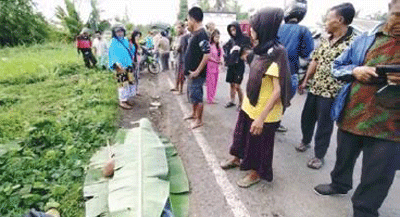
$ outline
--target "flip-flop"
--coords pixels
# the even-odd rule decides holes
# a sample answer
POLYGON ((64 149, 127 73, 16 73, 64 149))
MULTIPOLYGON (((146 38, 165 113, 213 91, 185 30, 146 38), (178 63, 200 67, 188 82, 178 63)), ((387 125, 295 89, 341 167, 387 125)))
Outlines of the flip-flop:
POLYGON ((245 176, 245 177, 237 181, 237 185, 240 187, 245 188, 247 188, 259 182, 260 182, 260 180, 262 179, 258 178, 254 180, 252 180, 247 176, 245 176))
POLYGON ((230 102, 226 104, 225 107, 225 108, 229 108, 234 106, 237 104, 230 102))
POLYGON ((195 119, 194 116, 186 116, 182 119, 185 120, 190 120, 195 119))
POLYGON ((127 104, 125 105, 126 104, 121 104, 120 102, 119 106, 124 109, 126 110, 130 110, 133 108, 127 104))
POLYGON ((228 160, 230 161, 227 161, 223 163, 220 165, 223 170, 226 170, 234 168, 241 166, 240 165, 233 162, 234 161, 228 160))
POLYGON ((194 129, 196 129, 203 126, 205 124, 202 123, 200 124, 192 124, 191 127, 192 131, 194 129))

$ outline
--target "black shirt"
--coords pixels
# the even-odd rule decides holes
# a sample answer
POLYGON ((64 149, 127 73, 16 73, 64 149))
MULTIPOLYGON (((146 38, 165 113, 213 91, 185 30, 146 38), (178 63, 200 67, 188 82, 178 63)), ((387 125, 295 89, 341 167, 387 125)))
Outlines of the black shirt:
MULTIPOLYGON (((189 75, 189 71, 194 71, 197 69, 201 62, 203 58, 204 54, 206 54, 210 53, 210 48, 209 39, 207 34, 203 27, 202 29, 192 33, 192 35, 189 40, 188 46, 185 55, 185 75, 189 75)), ((206 76, 206 68, 205 66, 199 75, 199 77, 205 78, 206 76)))

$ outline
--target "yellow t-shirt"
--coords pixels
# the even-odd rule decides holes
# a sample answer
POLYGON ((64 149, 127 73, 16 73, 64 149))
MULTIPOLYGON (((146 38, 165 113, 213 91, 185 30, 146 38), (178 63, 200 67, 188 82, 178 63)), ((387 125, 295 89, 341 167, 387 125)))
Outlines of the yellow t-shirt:
MULTIPOLYGON (((262 80, 261 88, 259 97, 256 106, 252 106, 249 101, 246 94, 243 101, 242 109, 250 118, 254 120, 260 116, 271 96, 273 91, 273 77, 279 78, 279 69, 277 63, 272 63, 268 69, 265 74, 266 75, 262 80)), ((280 121, 282 116, 283 108, 280 98, 279 97, 279 102, 275 105, 264 121, 266 123, 272 123, 280 121)))

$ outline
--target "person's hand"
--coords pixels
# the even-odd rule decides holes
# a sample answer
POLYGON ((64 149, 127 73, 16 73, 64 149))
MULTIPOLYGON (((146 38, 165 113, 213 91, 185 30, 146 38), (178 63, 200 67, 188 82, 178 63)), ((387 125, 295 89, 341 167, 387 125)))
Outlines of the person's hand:
POLYGON ((191 71, 189 71, 189 78, 192 79, 196 78, 198 75, 198 73, 191 71))
POLYGON ((235 47, 234 45, 230 51, 231 54, 232 52, 240 50, 240 47, 237 45, 235 45, 235 47))
POLYGON ((387 74, 388 84, 393 85, 400 85, 400 73, 389 73, 387 74))
POLYGON ((302 93, 303 95, 307 86, 307 81, 303 81, 303 83, 302 84, 298 86, 298 91, 301 96, 302 93))
POLYGON ((375 67, 361 66, 362 67, 357 67, 353 69, 353 76, 358 80, 365 83, 370 81, 373 77, 374 78, 378 77, 378 74, 376 74, 376 69, 375 67))
POLYGON ((255 119, 251 125, 250 132, 253 135, 260 135, 262 132, 263 128, 264 120, 263 120, 259 118, 258 118, 256 119, 255 119))

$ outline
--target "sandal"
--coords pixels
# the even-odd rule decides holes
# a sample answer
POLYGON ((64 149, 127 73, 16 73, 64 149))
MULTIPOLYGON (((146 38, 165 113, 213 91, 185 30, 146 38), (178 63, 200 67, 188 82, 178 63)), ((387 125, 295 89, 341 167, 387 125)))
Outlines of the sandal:
POLYGON ((227 161, 223 163, 220 165, 223 170, 226 170, 238 167, 240 166, 240 164, 233 162, 235 161, 230 160, 228 161, 227 161))
POLYGON ((299 145, 295 147, 296 151, 300 152, 304 152, 310 148, 310 145, 308 144, 300 143, 299 145))
POLYGON ((237 185, 240 187, 245 188, 247 188, 257 183, 261 180, 259 176, 257 179, 252 180, 249 175, 248 175, 243 178, 237 181, 237 185))
POLYGON ((203 126, 205 124, 201 123, 193 123, 192 125, 191 123, 191 127, 192 131, 194 129, 196 129, 203 126))
POLYGON ((229 108, 235 106, 235 103, 231 102, 228 102, 225 106, 225 108, 229 108))
POLYGON ((119 105, 120 107, 126 110, 130 110, 133 108, 131 106, 126 103, 128 102, 120 102, 119 105))
POLYGON ((191 115, 192 116, 186 116, 182 119, 185 120, 190 120, 195 119, 195 117, 191 115))
POLYGON ((315 157, 316 158, 311 159, 307 164, 308 167, 312 169, 320 169, 324 164, 324 163, 323 159, 319 159, 315 157))

